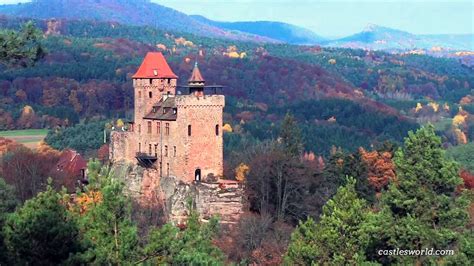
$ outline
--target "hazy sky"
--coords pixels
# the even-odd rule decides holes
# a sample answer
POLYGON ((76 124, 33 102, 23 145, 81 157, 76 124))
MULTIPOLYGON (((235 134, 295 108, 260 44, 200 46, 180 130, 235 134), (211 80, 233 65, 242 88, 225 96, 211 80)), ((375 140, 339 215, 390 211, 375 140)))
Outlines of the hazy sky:
MULTIPOLYGON (((151 0, 158 3, 178 10, 188 14, 199 14, 215 20, 229 21, 260 20, 269 20, 286 22, 308 28, 319 34, 326 36, 342 36, 357 32, 364 28, 367 24, 371 23, 404 30, 419 34, 462 33, 474 33, 474 1, 464 0, 447 0, 443 1, 431 0, 368 0, 363 1, 349 0, 339 0, 326 1, 316 0, 175 0, 151 0)), ((0 3, 16 3, 20 0, 0 0, 0 3)))

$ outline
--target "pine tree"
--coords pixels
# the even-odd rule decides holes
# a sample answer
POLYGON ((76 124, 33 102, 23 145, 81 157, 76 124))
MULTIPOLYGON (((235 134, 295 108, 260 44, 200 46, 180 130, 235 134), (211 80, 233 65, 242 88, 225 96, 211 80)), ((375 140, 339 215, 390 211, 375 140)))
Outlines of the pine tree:
POLYGON ((383 194, 381 202, 380 221, 385 224, 379 227, 379 232, 374 235, 380 242, 384 249, 409 249, 422 250, 426 248, 443 249, 454 249, 456 256, 451 256, 447 258, 428 256, 411 257, 407 256, 395 256, 388 259, 396 262, 401 263, 431 263, 452 260, 464 262, 474 258, 472 248, 470 254, 465 252, 466 248, 472 247, 472 232, 468 232, 465 227, 468 221, 468 214, 467 209, 470 201, 466 192, 460 194, 456 191, 462 181, 458 174, 458 168, 455 162, 447 159, 441 146, 441 139, 435 135, 433 126, 427 126, 409 134, 405 141, 404 148, 397 151, 394 159, 396 167, 397 181, 390 184, 387 192, 383 194))
POLYGON ((220 249, 213 245, 212 239, 216 234, 218 230, 218 219, 212 218, 209 223, 204 224, 200 221, 198 213, 190 208, 190 215, 187 221, 186 228, 181 231, 176 227, 170 224, 167 224, 160 228, 152 230, 149 235, 148 243, 144 249, 146 256, 142 261, 149 261, 159 265, 165 264, 180 265, 222 265, 224 261, 224 255, 220 249))
POLYGON ((4 179, 0 178, 0 265, 7 264, 8 260, 8 256, 6 248, 4 244, 4 239, 2 229, 7 218, 8 214, 13 212, 18 203, 16 196, 14 192, 14 188, 6 183, 4 179))
MULTIPOLYGON (((83 240, 88 248, 81 256, 81 260, 94 264, 129 264, 135 262, 138 258, 139 253, 138 246, 138 233, 137 228, 131 218, 131 201, 123 192, 123 183, 113 177, 113 174, 107 168, 103 168, 99 173, 93 173, 96 175, 93 181, 88 187, 86 193, 90 190, 97 190, 102 195, 100 202, 93 202, 88 207, 87 211, 80 216, 80 225, 83 232, 83 240)), ((90 165, 95 166, 94 162, 90 165)))
POLYGON ((287 113, 282 123, 280 130, 280 135, 281 142, 286 153, 290 156, 296 157, 300 156, 303 150, 303 146, 301 134, 301 131, 294 116, 289 113, 287 113))
POLYGON ((11 65, 17 65, 28 66, 44 56, 44 51, 40 41, 42 35, 40 30, 36 28, 32 21, 23 24, 21 31, 18 32, 10 30, 0 30, 0 64, 11 65))
POLYGON ((64 194, 55 192, 50 183, 45 191, 40 193, 35 197, 25 202, 24 206, 18 209, 7 218, 4 228, 5 243, 9 251, 13 264, 26 265, 55 265, 64 263, 71 257, 70 255, 80 251, 81 247, 78 235, 79 231, 75 219, 69 214, 65 205, 64 194))
POLYGON ((369 242, 369 236, 368 232, 362 229, 369 216, 365 200, 358 198, 355 188, 355 180, 351 177, 347 182, 345 186, 340 187, 334 197, 326 203, 323 209, 323 213, 317 225, 311 218, 299 225, 292 235, 285 262, 289 264, 310 265, 313 263, 336 265, 355 264, 365 262, 365 249, 369 242))

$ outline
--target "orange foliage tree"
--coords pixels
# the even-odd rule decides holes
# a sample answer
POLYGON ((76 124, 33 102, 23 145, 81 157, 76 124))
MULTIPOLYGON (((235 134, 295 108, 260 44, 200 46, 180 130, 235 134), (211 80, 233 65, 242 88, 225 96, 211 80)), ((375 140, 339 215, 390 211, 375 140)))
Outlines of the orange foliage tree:
POLYGON ((367 166, 369 183, 379 192, 388 185, 389 182, 396 179, 394 168, 394 164, 392 160, 392 154, 389 152, 367 151, 363 148, 360 148, 359 151, 361 155, 363 160, 367 166))

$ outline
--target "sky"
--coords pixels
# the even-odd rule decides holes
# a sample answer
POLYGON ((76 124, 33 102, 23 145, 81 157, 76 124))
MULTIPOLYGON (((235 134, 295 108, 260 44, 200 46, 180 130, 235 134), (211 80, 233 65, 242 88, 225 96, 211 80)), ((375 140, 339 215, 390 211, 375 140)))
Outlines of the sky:
MULTIPOLYGON (((360 31, 369 24, 375 24, 411 32, 417 34, 474 34, 474 1, 464 0, 367 0, 363 1, 351 0, 222 0, 152 0, 152 1, 172 8, 188 14, 199 14, 214 20, 227 21, 250 21, 265 20, 286 22, 307 28, 322 36, 329 37, 337 37, 346 36, 360 31)), ((26 2, 28 0, 0 0, 0 4, 26 2)))

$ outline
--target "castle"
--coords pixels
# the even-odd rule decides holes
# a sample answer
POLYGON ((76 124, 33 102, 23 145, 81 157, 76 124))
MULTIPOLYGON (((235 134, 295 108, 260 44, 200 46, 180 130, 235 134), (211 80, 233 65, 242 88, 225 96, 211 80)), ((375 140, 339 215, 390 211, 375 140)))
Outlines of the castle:
POLYGON ((125 181, 129 189, 136 192, 143 202, 147 203, 157 198, 161 199, 168 211, 169 219, 179 221, 186 216, 185 200, 192 198, 201 216, 216 215, 234 217, 241 213, 243 205, 243 186, 236 181, 222 180, 223 170, 223 109, 225 105, 225 98, 222 94, 223 88, 217 85, 207 86, 196 62, 186 85, 178 86, 178 76, 172 71, 161 52, 150 52, 145 57, 137 72, 132 76, 134 91, 134 119, 126 129, 113 131, 111 135, 110 150, 110 158, 113 165, 129 165, 128 176, 125 181))
POLYGON ((222 129, 225 98, 222 94, 222 86, 206 86, 205 81, 196 63, 186 86, 177 87, 178 78, 173 72, 161 53, 148 53, 137 71, 133 76, 134 98, 134 121, 130 124, 129 131, 120 146, 116 147, 112 155, 112 160, 134 161, 145 167, 152 167, 158 170, 160 176, 174 176, 186 182, 199 181, 205 177, 221 177, 223 172, 223 138, 222 129))

